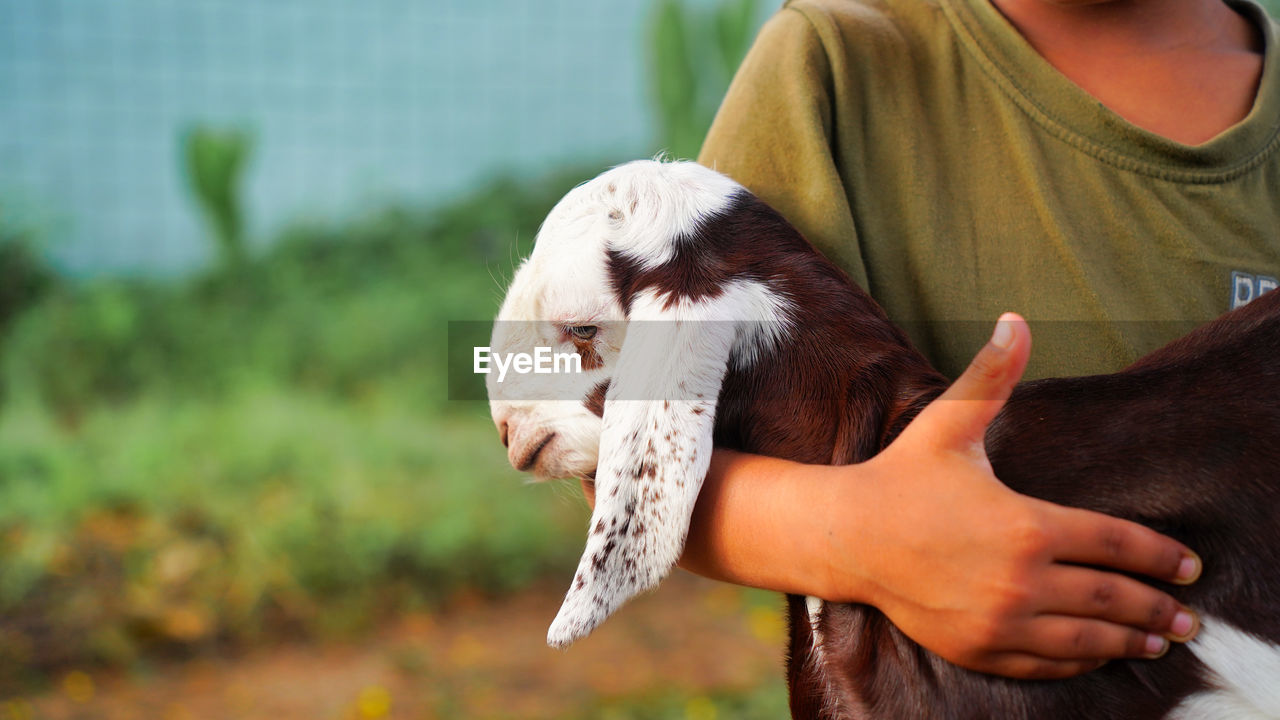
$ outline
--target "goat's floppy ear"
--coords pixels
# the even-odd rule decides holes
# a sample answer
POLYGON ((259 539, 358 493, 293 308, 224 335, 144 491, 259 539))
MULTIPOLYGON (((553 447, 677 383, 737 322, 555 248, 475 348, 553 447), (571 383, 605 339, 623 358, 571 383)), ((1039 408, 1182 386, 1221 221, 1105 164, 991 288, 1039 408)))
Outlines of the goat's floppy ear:
POLYGON ((548 632, 548 644, 562 648, 587 635, 625 601, 658 583, 676 563, 682 551, 694 505, 710 461, 717 398, 737 332, 737 323, 715 318, 715 301, 669 301, 650 295, 633 303, 625 342, 606 396, 596 481, 596 501, 586 546, 570 590, 548 632))

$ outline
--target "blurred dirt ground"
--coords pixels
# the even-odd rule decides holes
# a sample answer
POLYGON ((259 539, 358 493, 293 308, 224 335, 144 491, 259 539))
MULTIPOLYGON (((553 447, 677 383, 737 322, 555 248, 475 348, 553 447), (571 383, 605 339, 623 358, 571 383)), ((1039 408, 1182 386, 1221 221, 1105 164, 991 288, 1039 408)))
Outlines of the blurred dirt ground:
POLYGON ((381 630, 363 639, 340 643, 296 644, 252 650, 236 657, 198 659, 127 672, 66 671, 37 694, 0 700, 0 720, 207 720, 438 718, 594 718, 599 708, 611 708, 609 716, 628 717, 625 707, 655 697, 684 698, 680 716, 716 717, 708 697, 765 691, 774 699, 781 691, 784 623, 780 596, 738 589, 677 572, 656 592, 635 600, 590 637, 562 652, 545 646, 544 633, 564 593, 559 585, 541 584, 516 596, 495 600, 463 595, 438 611, 389 620, 381 630))

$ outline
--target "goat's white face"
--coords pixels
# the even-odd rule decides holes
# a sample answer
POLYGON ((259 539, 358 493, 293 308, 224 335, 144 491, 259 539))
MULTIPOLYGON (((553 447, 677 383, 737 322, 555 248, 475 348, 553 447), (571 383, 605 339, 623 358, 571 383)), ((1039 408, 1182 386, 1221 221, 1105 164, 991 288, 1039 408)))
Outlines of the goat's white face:
POLYGON ((612 294, 600 293, 606 286, 602 228, 589 217, 566 217, 573 209, 557 206, 540 232, 535 252, 522 264, 512 282, 494 327, 491 347, 498 353, 534 352, 534 348, 550 348, 553 353, 572 353, 579 358, 581 373, 523 374, 509 373, 500 381, 497 372, 486 376, 492 414, 507 447, 511 465, 540 479, 590 476, 596 469, 602 420, 583 403, 597 385, 607 381, 625 340, 626 324, 623 310, 612 294))
POLYGON ((492 416, 507 446, 511 465, 540 479, 589 476, 596 471, 602 419, 587 406, 597 388, 602 393, 619 359, 629 319, 609 281, 607 253, 612 250, 650 267, 670 258, 676 238, 722 208, 739 185, 698 165, 638 161, 615 168, 574 189, 554 207, 537 235, 534 252, 519 266, 499 312, 491 344, 494 353, 528 353, 541 346, 555 353, 576 353, 581 359, 582 373, 522 374, 508 373, 500 383, 496 372, 486 376, 492 416))
POLYGON ((784 322, 787 303, 759 282, 730 278, 705 293, 677 291, 659 281, 678 267, 688 271, 698 261, 678 260, 678 250, 717 217, 728 212, 743 189, 728 178, 696 164, 641 161, 617 167, 573 190, 552 210, 539 232, 533 253, 518 269, 499 314, 491 344, 493 354, 532 353, 536 347, 580 357, 581 372, 497 376, 491 372, 487 378, 493 418, 506 444, 511 465, 540 477, 595 476, 597 501, 586 548, 573 584, 550 631, 548 642, 561 647, 589 633, 626 599, 656 584, 673 567, 682 549, 691 513, 711 456, 716 397, 730 361, 749 362, 784 322), (650 275, 625 291, 618 286, 624 265, 633 278, 650 275))

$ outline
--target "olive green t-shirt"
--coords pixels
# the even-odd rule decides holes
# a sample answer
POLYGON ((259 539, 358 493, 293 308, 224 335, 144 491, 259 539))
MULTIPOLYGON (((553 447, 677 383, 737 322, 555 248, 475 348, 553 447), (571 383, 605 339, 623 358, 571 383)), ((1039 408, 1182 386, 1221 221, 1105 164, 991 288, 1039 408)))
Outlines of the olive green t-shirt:
POLYGON ((1253 109, 1244 120, 1203 145, 1186 146, 1138 128, 1110 111, 1048 64, 986 0, 794 0, 766 24, 734 80, 702 150, 700 161, 734 177, 784 214, 822 251, 876 298, 944 373, 954 377, 963 370, 1004 310, 1020 311, 1031 323, 1034 350, 1027 377, 1112 372, 1186 331, 1275 286, 1280 270, 1280 76, 1275 26, 1255 4, 1233 3, 1235 9, 1258 26, 1264 39, 1264 71, 1253 109))

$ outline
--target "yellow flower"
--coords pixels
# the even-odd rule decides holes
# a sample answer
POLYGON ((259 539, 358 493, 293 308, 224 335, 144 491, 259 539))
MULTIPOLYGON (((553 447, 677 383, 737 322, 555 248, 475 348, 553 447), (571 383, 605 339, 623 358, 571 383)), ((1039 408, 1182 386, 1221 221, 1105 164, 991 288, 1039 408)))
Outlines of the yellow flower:
POLYGON ((32 720, 33 716, 33 712, 30 703, 24 700, 19 699, 0 703, 0 717, 4 720, 32 720))
POLYGON ((363 689, 360 693, 357 700, 357 707, 360 718, 367 720, 375 720, 387 716, 390 710, 391 700, 389 692, 381 686, 370 686, 363 689))
POLYGON ((685 720, 716 720, 718 714, 718 710, 712 701, 708 698, 704 696, 696 696, 691 698, 686 702, 684 714, 685 720))
POLYGON ((87 673, 80 671, 71 671, 64 676, 61 683, 61 688, 65 695, 75 703, 84 704, 92 700, 95 692, 95 687, 92 679, 87 673))
POLYGON ((785 625, 779 612, 763 607, 754 607, 749 612, 747 620, 749 629, 754 637, 761 641, 771 644, 781 643, 785 638, 786 632, 785 625))

